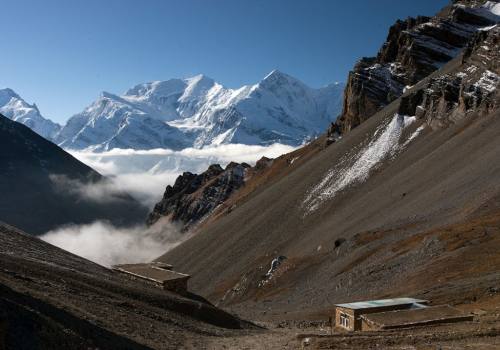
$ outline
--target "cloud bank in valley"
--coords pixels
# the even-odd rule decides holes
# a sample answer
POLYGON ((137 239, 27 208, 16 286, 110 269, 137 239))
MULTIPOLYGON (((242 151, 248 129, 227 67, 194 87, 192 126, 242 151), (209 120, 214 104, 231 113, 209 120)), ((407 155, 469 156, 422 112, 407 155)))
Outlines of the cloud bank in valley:
POLYGON ((246 145, 238 144, 223 145, 206 147, 201 149, 189 148, 179 151, 175 151, 167 149, 138 150, 128 149, 115 149, 104 152, 78 151, 68 151, 74 156, 110 179, 106 184, 106 188, 101 187, 97 192, 111 193, 125 191, 150 208, 160 199, 167 185, 173 184, 178 175, 185 171, 197 173, 205 171, 210 164, 219 163, 222 167, 232 161, 254 163, 263 156, 274 158, 294 150, 294 147, 280 144, 274 144, 267 146, 246 145))
POLYGON ((181 234, 178 228, 170 223, 161 221, 150 227, 144 225, 130 228, 117 228, 107 222, 98 221, 85 225, 68 225, 46 233, 40 239, 87 259, 108 267, 115 264, 124 263, 147 262, 156 258, 188 238, 188 234, 181 234))
MULTIPOLYGON (((256 146, 229 144, 198 149, 188 148, 181 151, 174 151, 166 149, 141 150, 123 149, 115 149, 105 152, 68 151, 75 157, 107 177, 107 179, 96 183, 87 184, 58 175, 50 175, 53 185, 60 190, 79 196, 84 200, 104 203, 117 200, 126 192, 150 208, 161 198, 167 184, 173 184, 178 175, 185 171, 197 173, 205 171, 210 164, 219 163, 222 167, 232 161, 254 163, 263 156, 274 158, 294 150, 291 146, 276 144, 268 146, 256 146)), ((161 220, 151 227, 144 225, 127 228, 118 228, 104 221, 98 221, 89 224, 64 226, 46 233, 41 239, 73 253, 105 266, 122 263, 129 263, 150 261, 166 252, 188 238, 188 234, 180 233, 179 229, 170 223, 161 220)))

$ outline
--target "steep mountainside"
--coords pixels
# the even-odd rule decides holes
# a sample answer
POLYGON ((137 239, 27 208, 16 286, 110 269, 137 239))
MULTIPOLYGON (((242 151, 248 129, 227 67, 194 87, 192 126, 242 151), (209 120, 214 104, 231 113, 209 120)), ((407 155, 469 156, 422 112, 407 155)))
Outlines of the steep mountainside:
POLYGON ((202 75, 187 79, 175 79, 137 85, 121 96, 105 93, 83 112, 72 117, 62 129, 55 139, 61 147, 73 149, 91 148, 100 150, 118 147, 140 149, 165 148, 180 149, 190 146, 200 147, 205 145, 229 143, 258 144, 281 143, 300 145, 303 141, 321 133, 340 112, 343 84, 333 84, 320 89, 312 89, 296 79, 278 71, 273 71, 260 82, 254 85, 244 86, 238 89, 228 89, 211 79, 202 75))
POLYGON ((4 224, 0 223, 0 318, 0 349, 177 349, 183 348, 202 349, 208 337, 232 335, 236 329, 250 328, 248 324, 211 305, 196 295, 182 296, 136 281, 60 249, 4 224))
MULTIPOLYGON (((410 62, 405 67, 413 82, 420 80, 465 48, 470 37, 486 24, 490 24, 498 19, 499 5, 493 2, 467 2, 468 7, 464 7, 463 2, 447 8, 434 18, 420 17, 399 22, 391 28, 387 41, 380 51, 378 57, 386 63, 398 56, 401 62, 410 62), (436 53, 450 46, 449 41, 454 43, 453 55, 441 56, 436 53), (440 41, 433 42, 432 50, 422 48, 422 45, 430 45, 430 37, 441 38, 440 41), (415 44, 414 40, 418 41, 420 45, 415 44), (404 59, 400 58, 405 55, 409 55, 404 59)), ((431 82, 438 91, 429 96, 434 87, 429 87, 424 95, 423 89, 407 97, 402 101, 400 115, 420 115, 425 111, 423 106, 416 112, 416 107, 421 103, 427 104, 433 115, 429 122, 432 126, 443 123, 439 115, 446 115, 455 104, 461 104, 461 110, 453 113, 463 114, 468 109, 481 101, 483 94, 472 94, 474 87, 468 87, 467 96, 459 96, 461 79, 465 77, 465 73, 453 78, 444 76, 431 82), (421 101, 425 94, 426 102, 421 101)), ((223 214, 228 212, 258 187, 270 180, 275 180, 296 166, 317 147, 305 147, 304 149, 281 157, 268 171, 272 176, 264 176, 265 179, 260 179, 262 174, 253 177, 247 175, 240 191, 232 191, 224 203, 217 199, 217 204, 205 202, 203 216, 209 222, 223 214), (286 166, 280 160, 286 160, 286 166)), ((190 218, 184 201, 178 201, 176 195, 168 195, 168 211, 165 206, 165 197, 151 215, 155 218, 181 212, 187 215, 183 221, 193 223, 202 217, 190 218)), ((380 92, 388 93, 394 86, 394 80, 373 81, 373 76, 369 76, 366 81, 362 81, 360 86, 371 91, 370 84, 376 84, 380 92)), ((348 130, 340 130, 340 121, 329 127, 326 141, 314 142, 329 145, 348 130)), ((386 102, 403 94, 403 88, 386 102)), ((484 36, 491 27, 487 27, 479 31, 484 36)), ((380 108, 378 107, 363 115, 366 117, 380 108)), ((359 78, 359 73, 351 73, 351 77, 359 78)), ((346 88, 345 97, 349 96, 349 84, 346 88)), ((495 78, 485 76, 482 81, 495 78)), ((476 39, 480 42, 484 39, 480 36, 476 39)), ((494 59, 491 52, 486 52, 494 59)), ((370 157, 375 155, 369 154, 366 158, 370 157)), ((472 66, 469 70, 476 70, 472 66)), ((406 90, 412 88, 407 85, 406 90)), ((169 217, 175 221, 174 216, 169 217)), ((390 68, 395 65, 390 63, 390 68)))
POLYGON ((323 148, 324 140, 320 138, 297 150, 274 159, 262 157, 253 167, 245 163, 240 164, 232 162, 223 169, 217 164, 211 165, 206 171, 199 175, 186 172, 178 177, 173 187, 168 185, 161 201, 157 203, 148 218, 148 224, 152 224, 162 217, 166 217, 169 221, 182 224, 184 230, 197 230, 221 216, 226 215, 243 202, 253 192, 266 187, 271 182, 281 178, 318 152, 323 148))
POLYGON ((54 144, 35 133, 27 127, 0 115, 0 194, 0 220, 17 226, 35 234, 41 234, 60 225, 71 223, 88 223, 99 219, 108 220, 118 225, 130 224, 142 221, 146 215, 146 209, 125 193, 104 191, 106 179, 96 172, 54 144))
MULTIPOLYGON (((263 159, 255 167, 234 163, 224 169, 215 164, 202 174, 183 173, 167 190, 148 220, 166 216, 188 227, 198 223, 196 234, 157 259, 191 275, 189 290, 208 298, 215 306, 193 293, 186 297, 151 288, 44 243, 9 226, 0 223, 0 347, 14 348, 185 349, 438 349, 498 349, 500 345, 500 91, 500 27, 490 24, 500 13, 498 1, 459 0, 432 19, 409 20, 391 31, 399 45, 386 44, 381 51, 390 58, 394 50, 409 57, 402 74, 406 77, 416 75, 412 84, 381 102, 367 98, 375 83, 379 92, 390 91, 396 79, 392 74, 379 81, 375 73, 359 83, 361 100, 373 114, 334 123, 327 134, 293 152, 273 160, 263 159), (348 332, 330 329, 327 322, 336 303, 406 296, 429 300, 431 305, 448 304, 474 316, 474 321, 379 331, 348 332), (270 331, 257 329, 226 311, 274 328, 270 331)), ((38 169, 46 169, 49 162, 42 151, 48 146, 26 128, 5 118, 5 128, 0 124, 0 141, 19 140, 2 148, 21 155, 33 155, 38 169), (11 132, 5 138, 1 133, 4 129, 11 132), (23 131, 24 137, 12 137, 23 131)), ((177 106, 169 126, 190 131, 194 140, 200 136, 191 125, 179 124, 177 106)), ((132 89, 132 96, 148 95, 150 84, 132 89)), ((372 70, 398 68, 389 60, 372 70)), ((9 152, 4 151, 0 165, 13 163, 9 152)), ((2 178, 10 179, 28 172, 13 170, 2 178)), ((199 108, 187 103, 186 110, 199 108)))
POLYGON ((498 156, 500 145, 499 74, 500 28, 493 27, 476 34, 468 43, 464 53, 417 83, 398 98, 333 144, 317 153, 285 175, 254 192, 224 215, 204 226, 200 232, 159 259, 173 264, 193 275, 192 284, 194 290, 247 317, 279 320, 327 316, 335 302, 407 295, 467 307, 480 300, 494 317, 494 300, 498 300, 500 209, 500 160, 498 156), (266 274, 273 259, 280 256, 288 258, 274 271, 266 274))
POLYGON ((60 130, 61 126, 43 117, 35 104, 31 105, 26 102, 17 94, 12 90, 7 88, 5 89, 0 89, 0 113, 10 119, 23 124, 27 126, 40 135, 50 140, 60 130))
POLYGON ((495 24, 500 20, 500 4, 494 1, 458 0, 434 17, 425 17, 409 18, 404 21, 399 20, 390 29, 386 41, 376 57, 362 58, 349 74, 344 96, 342 113, 334 125, 331 134, 335 131, 343 134, 357 126, 388 104, 402 95, 405 90, 425 77, 459 54, 471 36, 477 31, 495 24))

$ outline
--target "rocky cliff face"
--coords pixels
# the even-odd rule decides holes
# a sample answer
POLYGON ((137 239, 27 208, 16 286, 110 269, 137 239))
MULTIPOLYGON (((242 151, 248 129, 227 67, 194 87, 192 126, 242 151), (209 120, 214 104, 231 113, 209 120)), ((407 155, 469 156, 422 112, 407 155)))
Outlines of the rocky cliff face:
POLYGON ((175 223, 179 223, 184 231, 202 219, 220 204, 227 200, 232 193, 244 185, 246 172, 251 166, 245 163, 240 164, 232 162, 224 169, 218 164, 211 165, 206 171, 199 175, 186 172, 177 178, 173 186, 167 186, 162 200, 156 204, 153 210, 148 217, 147 222, 150 226, 162 217, 166 217, 171 221, 175 223))
POLYGON ((349 74, 344 96, 343 110, 337 121, 330 129, 329 136, 335 139, 335 132, 344 133, 354 128, 388 104, 402 95, 405 90, 433 72, 460 53, 468 41, 478 30, 498 23, 500 16, 496 15, 497 2, 487 1, 456 1, 433 18, 425 17, 409 18, 404 21, 399 20, 390 29, 386 40, 376 57, 362 58, 349 74))
POLYGON ((489 30, 479 32, 469 43, 463 55, 461 68, 452 74, 445 74, 430 80, 424 88, 410 93, 402 98, 399 110, 399 114, 414 116, 423 120, 434 129, 456 121, 465 117, 472 113, 477 113, 481 115, 486 115, 499 108, 498 86, 500 82, 500 28, 496 27, 489 30))

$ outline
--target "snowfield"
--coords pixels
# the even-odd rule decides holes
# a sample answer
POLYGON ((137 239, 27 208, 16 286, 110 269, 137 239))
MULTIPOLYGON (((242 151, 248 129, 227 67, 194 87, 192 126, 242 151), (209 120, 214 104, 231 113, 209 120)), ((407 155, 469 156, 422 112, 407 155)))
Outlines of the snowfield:
POLYGON ((402 132, 406 127, 415 122, 416 118, 412 116, 406 116, 395 114, 391 121, 387 124, 381 126, 377 129, 370 142, 366 147, 359 152, 350 155, 346 155, 339 164, 332 169, 324 176, 323 180, 308 193, 303 203, 306 213, 312 212, 319 208, 321 203, 332 198, 340 191, 349 186, 366 181, 371 171, 383 160, 393 156, 415 138, 424 129, 420 126, 407 140, 406 142, 400 143, 402 132))

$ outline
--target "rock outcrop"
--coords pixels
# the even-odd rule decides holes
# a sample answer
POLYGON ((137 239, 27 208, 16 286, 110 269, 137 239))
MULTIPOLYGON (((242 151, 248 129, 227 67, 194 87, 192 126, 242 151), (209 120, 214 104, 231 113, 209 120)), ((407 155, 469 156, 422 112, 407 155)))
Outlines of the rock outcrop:
POLYGON ((433 128, 443 127, 450 123, 463 118, 471 113, 488 114, 499 107, 498 86, 500 82, 500 28, 496 27, 486 31, 481 31, 470 41, 463 55, 461 69, 453 74, 446 74, 430 79, 425 87, 402 97, 398 113, 405 115, 415 116, 419 119, 423 119, 433 128))
MULTIPOLYGON (((404 21, 398 20, 390 29, 386 40, 376 57, 362 58, 349 74, 344 96, 343 111, 335 123, 330 129, 343 133, 348 132, 403 94, 405 90, 424 78, 458 55, 472 36, 480 29, 498 23, 500 16, 495 15, 490 6, 492 2, 463 0, 456 1, 434 17, 425 17, 409 18, 404 21)), ((336 139, 333 135, 328 135, 331 143, 336 139)))
POLYGON ((150 226, 162 217, 168 217, 171 222, 179 223, 184 231, 194 224, 198 222, 211 212, 215 208, 229 198, 232 193, 244 185, 246 171, 251 167, 248 164, 231 162, 224 169, 218 164, 211 165, 206 171, 201 174, 194 174, 189 172, 185 172, 177 178, 173 186, 168 185, 161 201, 155 205, 154 209, 148 216, 147 222, 150 226))

